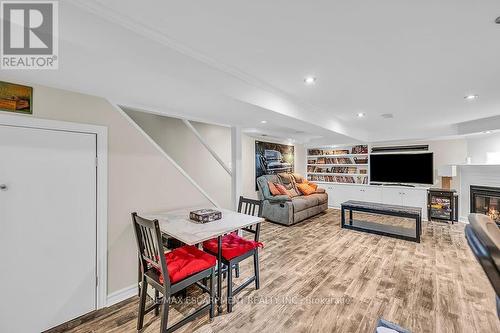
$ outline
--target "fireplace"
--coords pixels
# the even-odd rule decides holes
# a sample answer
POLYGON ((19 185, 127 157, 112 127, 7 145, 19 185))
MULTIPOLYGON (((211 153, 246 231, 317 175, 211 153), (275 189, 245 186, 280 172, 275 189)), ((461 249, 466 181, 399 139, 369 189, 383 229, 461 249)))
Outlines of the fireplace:
POLYGON ((479 213, 487 215, 500 225, 500 188, 496 187, 491 187, 470 185, 470 207, 471 213, 479 213))

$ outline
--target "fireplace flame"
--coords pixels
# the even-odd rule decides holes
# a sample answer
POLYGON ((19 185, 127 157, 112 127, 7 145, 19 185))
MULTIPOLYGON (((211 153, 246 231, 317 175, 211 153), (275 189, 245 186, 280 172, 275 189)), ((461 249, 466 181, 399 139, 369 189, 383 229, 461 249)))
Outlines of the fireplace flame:
POLYGON ((492 220, 496 221, 500 221, 500 211, 494 208, 489 208, 489 209, 486 215, 490 217, 492 220))

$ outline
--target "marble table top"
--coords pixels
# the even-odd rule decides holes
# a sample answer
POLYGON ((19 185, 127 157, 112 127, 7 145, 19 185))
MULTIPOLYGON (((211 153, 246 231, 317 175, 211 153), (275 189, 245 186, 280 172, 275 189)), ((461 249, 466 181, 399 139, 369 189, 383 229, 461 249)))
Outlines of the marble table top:
POLYGON ((194 245, 202 242, 239 229, 260 223, 265 219, 254 216, 242 214, 231 210, 215 208, 222 212, 222 219, 202 224, 193 221, 189 219, 189 212, 198 209, 208 207, 196 207, 194 208, 185 209, 173 211, 153 212, 138 213, 141 217, 152 220, 156 219, 159 221, 160 231, 188 245, 194 245))
POLYGON ((382 211, 386 211, 398 213, 405 213, 416 214, 421 215, 422 211, 421 207, 404 206, 398 205, 394 205, 379 203, 350 200, 345 202, 340 205, 355 208, 363 208, 382 211))

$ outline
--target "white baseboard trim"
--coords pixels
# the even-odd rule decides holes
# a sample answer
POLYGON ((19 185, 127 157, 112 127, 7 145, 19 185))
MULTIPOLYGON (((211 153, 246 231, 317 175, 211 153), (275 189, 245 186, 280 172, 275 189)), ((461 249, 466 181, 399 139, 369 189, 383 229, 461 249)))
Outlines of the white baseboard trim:
POLYGON ((107 296, 106 307, 109 307, 136 295, 137 295, 137 284, 134 284, 130 286, 119 290, 112 293, 107 296))

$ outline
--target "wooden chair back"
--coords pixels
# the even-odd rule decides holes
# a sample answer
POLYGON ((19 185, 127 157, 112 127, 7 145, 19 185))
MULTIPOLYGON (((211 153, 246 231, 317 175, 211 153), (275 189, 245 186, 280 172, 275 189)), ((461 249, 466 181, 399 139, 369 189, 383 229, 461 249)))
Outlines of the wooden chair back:
MULTIPOLYGON (((238 212, 243 214, 255 216, 262 217, 263 202, 260 200, 251 199, 240 196, 239 201, 238 208, 238 212)), ((259 241, 260 229, 260 223, 253 226, 247 227, 242 229, 255 235, 255 241, 259 241)))
POLYGON ((168 273, 167 265, 164 253, 161 233, 158 220, 150 220, 140 217, 134 212, 132 215, 133 224, 138 248, 138 254, 143 274, 149 270, 154 269, 162 274, 165 284, 170 285, 170 281, 168 273))

